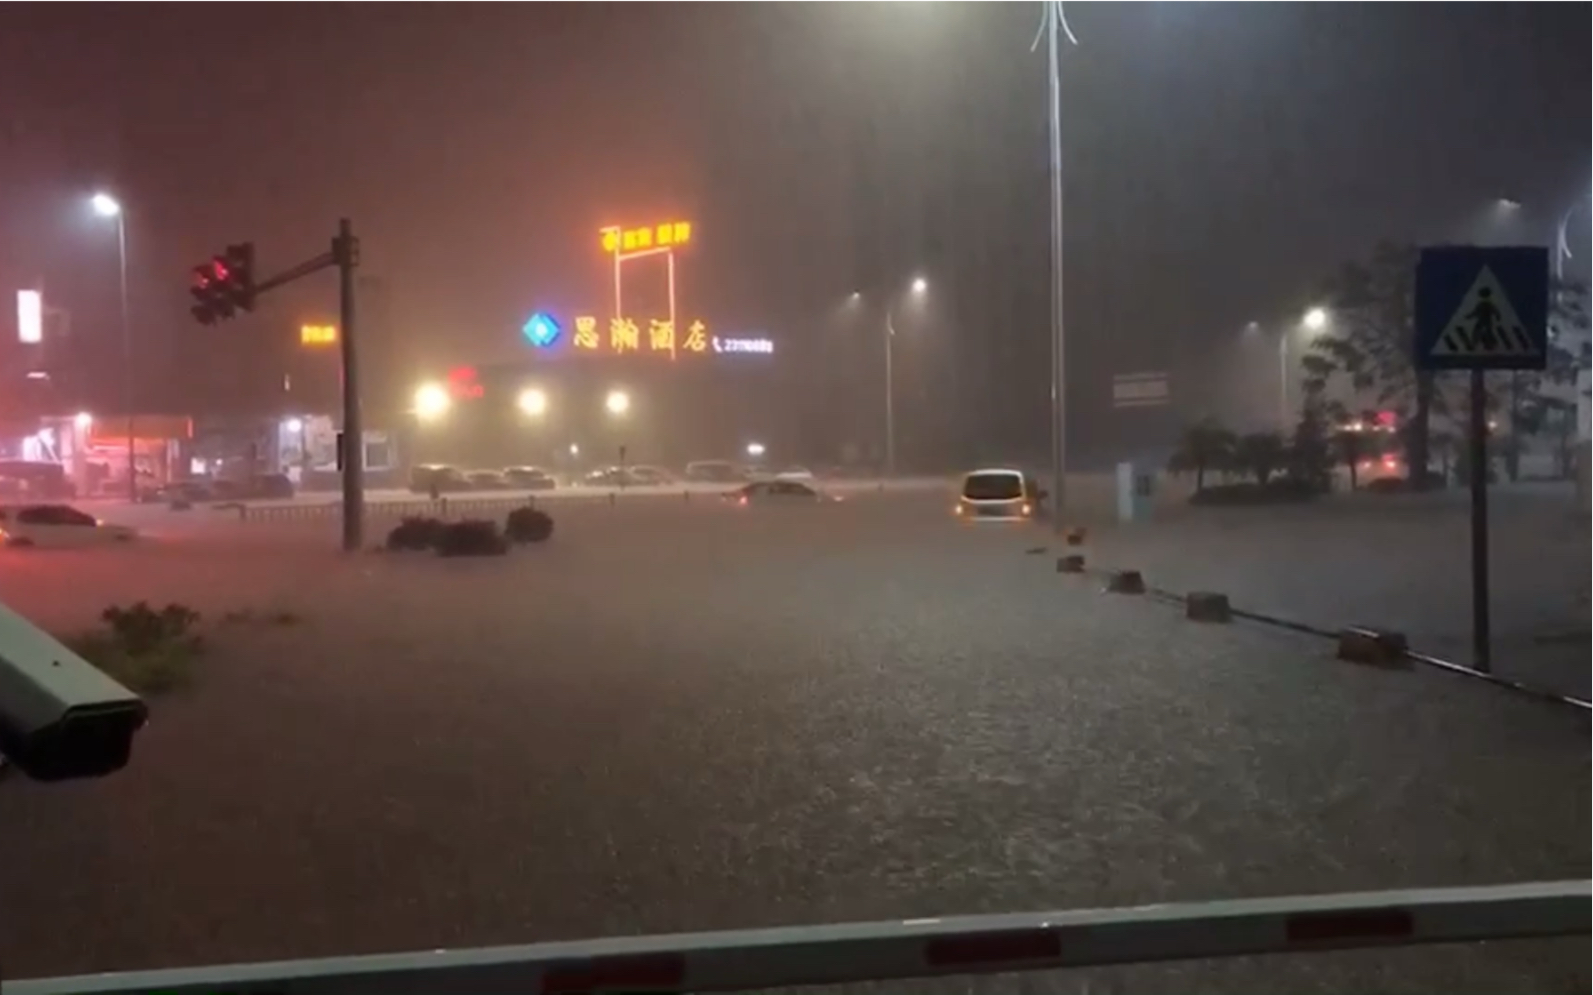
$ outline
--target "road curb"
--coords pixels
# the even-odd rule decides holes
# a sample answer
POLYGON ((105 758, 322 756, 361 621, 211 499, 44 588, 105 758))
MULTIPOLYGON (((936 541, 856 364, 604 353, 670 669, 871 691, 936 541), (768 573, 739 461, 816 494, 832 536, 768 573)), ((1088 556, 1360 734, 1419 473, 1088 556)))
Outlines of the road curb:
MULTIPOLYGON (((1409 648, 1400 634, 1397 661, 1391 665, 1414 663, 1473 679, 1538 700, 1575 708, 1584 715, 1593 714, 1593 703, 1583 699, 1485 672, 1409 648)), ((1364 633, 1376 636, 1387 635, 1365 627, 1347 626, 1341 629, 1329 629, 1265 613, 1237 608, 1229 605, 1230 616, 1302 634, 1332 640, 1338 645, 1346 633, 1364 633)), ((1153 599, 1183 607, 1188 615, 1191 597, 1205 598, 1220 597, 1226 603, 1228 597, 1217 592, 1197 592, 1186 594, 1146 583, 1143 592, 1153 599)), ((1078 571, 1084 575, 1106 580, 1109 585, 1121 574, 1138 572, 1087 566, 1078 571)), ((1058 572, 1064 572, 1059 559, 1058 572)))

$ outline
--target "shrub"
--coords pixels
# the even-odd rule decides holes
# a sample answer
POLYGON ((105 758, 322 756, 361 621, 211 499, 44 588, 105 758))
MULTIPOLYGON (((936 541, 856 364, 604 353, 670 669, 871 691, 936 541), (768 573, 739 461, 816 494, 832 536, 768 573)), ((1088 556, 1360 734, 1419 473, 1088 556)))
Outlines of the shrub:
POLYGON ((141 601, 127 608, 112 605, 103 611, 101 617, 115 638, 133 654, 142 654, 188 637, 201 616, 186 606, 173 603, 158 611, 151 608, 147 602, 141 601))
POLYGON ((64 640, 65 644, 80 656, 118 682, 138 693, 157 693, 185 685, 191 680, 193 663, 203 652, 203 640, 193 630, 200 618, 198 613, 183 605, 170 604, 160 611, 153 610, 146 602, 139 602, 129 607, 111 606, 102 613, 103 627, 64 640))
POLYGON ((407 550, 417 551, 435 548, 441 534, 446 527, 444 523, 436 518, 420 517, 410 517, 404 519, 390 531, 386 541, 387 548, 394 551, 407 550))
POLYGON ((513 509, 507 515, 504 532, 509 541, 522 544, 547 541, 552 535, 554 524, 553 519, 545 512, 530 506, 513 509))
POLYGON ((508 551, 508 543, 499 532, 495 522, 482 520, 467 520, 443 525, 436 542, 436 552, 442 556, 465 556, 502 555, 508 551))

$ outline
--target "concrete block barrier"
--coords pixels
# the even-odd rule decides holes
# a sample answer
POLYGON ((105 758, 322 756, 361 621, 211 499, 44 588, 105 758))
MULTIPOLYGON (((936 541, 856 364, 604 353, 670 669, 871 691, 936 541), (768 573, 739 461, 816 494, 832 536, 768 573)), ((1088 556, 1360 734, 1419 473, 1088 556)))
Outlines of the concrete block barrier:
POLYGON ((1185 597, 1186 618, 1193 621, 1211 623, 1227 623, 1232 621, 1232 609, 1228 598, 1225 594, 1214 592, 1192 592, 1185 597))
POLYGON ((1409 665, 1407 637, 1402 633, 1382 631, 1359 627, 1352 627, 1341 630, 1338 637, 1336 657, 1344 661, 1382 667, 1400 667, 1409 665))
POLYGON ((1120 570, 1112 573, 1109 577, 1106 590, 1112 593, 1127 594, 1146 594, 1146 586, 1143 577, 1138 570, 1120 570))

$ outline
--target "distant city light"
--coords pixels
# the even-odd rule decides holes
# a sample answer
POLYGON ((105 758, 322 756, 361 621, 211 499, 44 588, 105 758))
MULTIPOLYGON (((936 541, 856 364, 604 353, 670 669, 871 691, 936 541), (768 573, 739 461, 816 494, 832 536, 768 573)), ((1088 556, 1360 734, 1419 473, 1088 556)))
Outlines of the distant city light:
POLYGON ((580 452, 580 448, 578 444, 573 442, 569 445, 568 450, 569 454, 573 457, 579 456, 580 452))
POLYGON ((539 388, 526 388, 520 392, 517 401, 519 409, 524 413, 530 416, 541 416, 546 413, 548 406, 547 394, 539 388))
POLYGON ((43 319, 43 303, 42 294, 35 290, 22 290, 17 292, 18 338, 22 343, 38 343, 42 341, 43 319))
POLYGON ((461 366, 450 370, 447 376, 447 393, 453 398, 470 400, 479 399, 484 396, 484 386, 479 382, 476 368, 469 366, 461 366))
POLYGON ((448 390, 440 384, 428 383, 417 388, 414 397, 414 414, 423 421, 433 421, 443 416, 451 406, 452 401, 448 390))
POLYGON ((758 442, 752 442, 747 444, 746 449, 746 454, 752 458, 758 458, 765 455, 765 446, 758 442))

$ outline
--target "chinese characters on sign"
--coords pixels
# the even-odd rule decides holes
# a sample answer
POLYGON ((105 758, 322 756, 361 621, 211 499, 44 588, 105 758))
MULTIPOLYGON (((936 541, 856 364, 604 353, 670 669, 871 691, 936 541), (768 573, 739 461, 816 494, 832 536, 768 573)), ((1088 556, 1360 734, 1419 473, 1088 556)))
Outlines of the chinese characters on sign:
POLYGON ((338 339, 336 325, 307 325, 301 325, 300 334, 302 346, 323 346, 336 344, 338 339))
POLYGON ((636 228, 606 227, 600 230, 601 243, 604 253, 621 255, 664 250, 684 245, 690 242, 692 230, 690 223, 677 221, 663 223, 649 227, 636 228))
POLYGON ((679 335, 674 323, 666 319, 652 319, 647 322, 645 333, 637 321, 627 318, 610 319, 605 334, 595 316, 584 315, 574 318, 574 333, 570 340, 571 346, 578 352, 615 355, 634 353, 664 354, 674 359, 680 354, 705 354, 709 352, 730 352, 773 353, 772 343, 765 339, 724 339, 710 336, 703 321, 694 321, 679 335))

